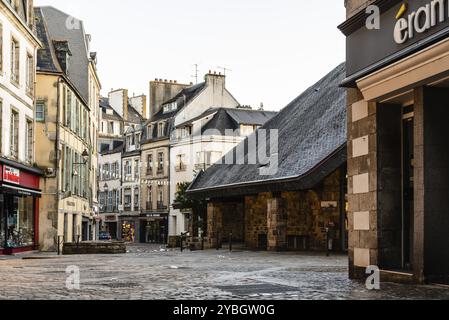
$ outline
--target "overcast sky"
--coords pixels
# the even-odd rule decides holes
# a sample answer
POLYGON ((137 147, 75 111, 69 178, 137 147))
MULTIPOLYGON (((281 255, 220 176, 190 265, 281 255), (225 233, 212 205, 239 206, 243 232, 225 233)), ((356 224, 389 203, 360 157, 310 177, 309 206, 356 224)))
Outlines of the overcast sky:
POLYGON ((301 0, 91 0, 35 0, 35 5, 51 5, 85 22, 86 32, 92 34, 92 50, 98 52, 98 69, 103 88, 101 93, 105 95, 113 88, 127 88, 131 94, 148 94, 148 83, 155 78, 170 79, 186 83, 194 81, 194 64, 199 64, 199 81, 210 70, 222 71, 216 67, 226 67, 232 70, 227 72, 227 87, 240 103, 257 107, 262 101, 268 110, 279 110, 303 91, 344 60, 345 54, 345 41, 336 26, 345 20, 344 0, 305 1, 301 0))

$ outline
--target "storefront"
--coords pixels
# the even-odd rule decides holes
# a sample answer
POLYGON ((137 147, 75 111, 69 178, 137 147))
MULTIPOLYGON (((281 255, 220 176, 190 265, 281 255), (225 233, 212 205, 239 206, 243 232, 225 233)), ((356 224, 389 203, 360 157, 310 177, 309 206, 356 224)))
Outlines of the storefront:
POLYGON ((104 214, 106 215, 102 215, 102 226, 101 231, 103 231, 108 232, 113 240, 117 240, 118 238, 118 218, 117 214, 104 214))
POLYGON ((167 240, 167 232, 168 230, 167 225, 168 223, 167 218, 167 214, 162 214, 155 213, 151 214, 148 214, 140 219, 140 243, 150 243, 165 244, 167 240))
POLYGON ((449 283, 449 211, 448 206, 449 184, 449 142, 447 128, 449 117, 449 2, 436 0, 394 1, 378 1, 373 2, 380 10, 379 28, 372 29, 373 16, 367 14, 363 7, 338 28, 347 36, 347 77, 342 84, 348 88, 348 120, 349 230, 350 275, 354 278, 365 277, 366 266, 375 265, 381 268, 384 276, 408 281, 449 283))
POLYGON ((133 243, 137 240, 136 237, 136 229, 137 231, 139 225, 137 220, 127 219, 129 220, 122 220, 121 225, 121 240, 126 242, 133 243))
POLYGON ((39 249, 38 248, 38 235, 39 199, 41 195, 39 188, 39 180, 41 172, 35 169, 26 167, 5 159, 0 159, 0 254, 11 254, 39 249))

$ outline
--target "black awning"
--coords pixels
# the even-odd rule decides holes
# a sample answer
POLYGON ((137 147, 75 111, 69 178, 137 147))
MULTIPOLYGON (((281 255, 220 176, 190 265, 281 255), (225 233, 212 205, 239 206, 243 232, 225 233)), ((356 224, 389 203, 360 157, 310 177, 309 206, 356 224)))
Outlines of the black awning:
POLYGON ((39 197, 43 196, 41 190, 38 190, 26 188, 16 185, 18 186, 2 183, 0 185, 0 191, 4 193, 20 196, 28 196, 39 197))

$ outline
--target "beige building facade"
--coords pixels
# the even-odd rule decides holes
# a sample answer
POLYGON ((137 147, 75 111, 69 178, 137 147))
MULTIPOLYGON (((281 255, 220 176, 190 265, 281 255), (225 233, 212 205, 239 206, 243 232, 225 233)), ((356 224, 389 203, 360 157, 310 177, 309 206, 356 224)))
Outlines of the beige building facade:
POLYGON ((40 238, 40 249, 44 251, 53 251, 58 249, 58 243, 91 240, 95 239, 98 210, 97 189, 97 175, 98 151, 96 145, 98 126, 98 108, 93 106, 97 106, 100 86, 96 73, 94 56, 88 52, 90 36, 85 35, 84 30, 66 30, 66 34, 59 34, 58 22, 68 18, 68 15, 51 7, 35 8, 38 34, 43 46, 38 55, 38 66, 36 92, 36 108, 42 111, 40 118, 36 123, 36 162, 45 174, 41 179, 42 191, 39 226, 40 238))

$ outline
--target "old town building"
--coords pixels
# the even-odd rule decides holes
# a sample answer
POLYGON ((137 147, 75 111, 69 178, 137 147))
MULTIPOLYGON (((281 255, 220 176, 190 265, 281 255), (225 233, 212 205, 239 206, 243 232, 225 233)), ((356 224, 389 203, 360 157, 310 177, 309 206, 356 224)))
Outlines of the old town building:
POLYGON ((142 131, 141 152, 141 201, 140 242, 147 243, 166 243, 168 238, 168 222, 170 198, 169 197, 170 172, 169 167, 169 160, 170 136, 173 130, 174 117, 179 110, 168 108, 162 108, 163 103, 172 99, 185 89, 192 85, 181 84, 176 81, 156 79, 150 82, 150 98, 149 102, 151 118, 144 124, 142 131))
MULTIPOLYGON (((177 111, 173 123, 173 131, 170 138, 170 203, 169 236, 178 236, 188 230, 188 221, 186 217, 186 213, 173 206, 174 200, 181 183, 189 183, 193 180, 196 168, 201 165, 212 164, 236 145, 243 139, 238 133, 226 137, 223 126, 227 124, 220 120, 221 116, 237 126, 241 123, 237 123, 225 112, 216 112, 221 108, 236 109, 240 104, 226 88, 226 76, 210 72, 204 76, 204 82, 183 90, 176 97, 163 103, 162 108, 163 112, 177 111), (213 131, 215 124, 221 125, 213 131)), ((247 125, 255 125, 252 120, 247 125)), ((256 122, 260 124, 260 118, 256 122)), ((266 116, 265 121, 270 118, 266 116)))
POLYGON ((98 142, 100 151, 99 160, 99 197, 101 216, 101 231, 109 232, 112 239, 121 239, 131 242, 136 241, 136 226, 139 227, 138 221, 140 216, 140 151, 141 127, 147 116, 147 99, 145 95, 129 97, 127 89, 118 89, 110 92, 107 98, 100 98, 100 108, 101 114, 99 124, 99 138, 98 142))
POLYGON ((39 180, 43 172, 35 167, 35 134, 34 130, 35 112, 35 73, 36 53, 41 44, 35 33, 34 23, 33 0, 13 2, 1 0, 0 5, 0 170, 0 255, 36 249, 39 241, 39 209, 40 185, 39 180))
POLYGON ((347 36, 347 78, 341 83, 348 88, 348 164, 349 186, 349 219, 350 233, 349 242, 350 276, 356 278, 363 277, 367 266, 374 265, 382 269, 384 276, 408 281, 449 283, 449 239, 446 234, 449 227, 447 200, 449 188, 449 141, 447 133, 449 86, 448 76, 449 72, 449 2, 434 0, 399 1, 378 1, 348 0, 347 5, 347 21, 338 27, 347 36), (368 4, 377 5, 381 14, 379 18, 380 29, 374 31, 367 28, 366 22, 369 17, 365 9, 368 4))
POLYGON ((110 233, 112 239, 119 239, 120 230, 118 220, 119 212, 121 201, 121 180, 122 156, 124 140, 123 131, 124 133, 124 122, 122 117, 110 106, 108 98, 100 98, 100 111, 99 134, 98 142, 100 155, 98 163, 99 177, 99 202, 101 221, 100 231, 105 231, 110 233))
POLYGON ((121 199, 121 192, 122 188, 121 177, 122 160, 123 144, 119 144, 117 147, 111 150, 107 149, 100 152, 98 166, 100 174, 99 175, 99 196, 98 194, 101 222, 100 231, 108 231, 112 239, 119 239, 120 230, 118 220, 119 222, 119 218, 121 199))
POLYGON ((194 199, 207 200, 207 228, 206 247, 219 247, 230 238, 235 242, 242 242, 248 248, 266 250, 324 250, 345 251, 347 227, 346 214, 346 101, 345 90, 338 87, 345 75, 344 65, 340 65, 334 70, 298 97, 256 132, 259 142, 256 148, 252 148, 251 141, 255 141, 253 135, 246 139, 226 156, 235 159, 231 164, 223 160, 197 175, 187 193, 194 199), (269 165, 260 160, 260 150, 265 154, 271 154, 269 165), (276 138, 277 132, 279 145, 276 149, 274 141, 268 141, 276 138), (249 159, 256 157, 255 153, 259 153, 257 162, 251 163, 249 159), (261 141, 267 141, 267 150, 263 149, 261 141), (274 169, 266 171, 268 165, 274 169))
POLYGON ((98 110, 94 110, 98 105, 100 85, 95 71, 96 55, 89 51, 90 35, 86 34, 82 22, 52 7, 40 7, 35 9, 37 33, 43 47, 38 51, 36 97, 36 164, 45 171, 45 176, 41 179, 42 197, 40 204, 39 231, 40 249, 45 251, 56 250, 58 242, 70 242, 94 239, 96 234, 98 206, 97 201, 97 136, 98 110), (60 28, 70 21, 74 23, 73 28, 60 28))

